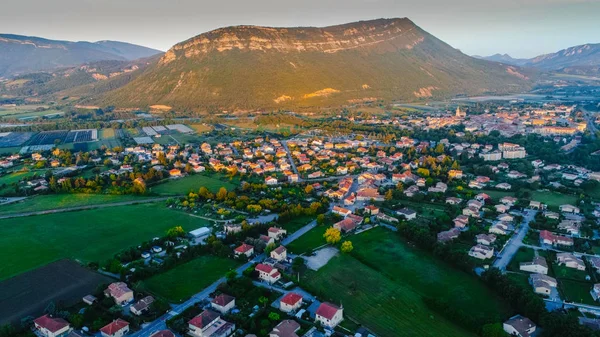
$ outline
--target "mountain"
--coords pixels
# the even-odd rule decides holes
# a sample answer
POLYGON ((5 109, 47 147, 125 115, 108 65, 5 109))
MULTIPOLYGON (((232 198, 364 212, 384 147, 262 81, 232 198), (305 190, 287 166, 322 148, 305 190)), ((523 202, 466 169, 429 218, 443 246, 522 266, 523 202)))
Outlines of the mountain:
POLYGON ((35 37, 5 34, 0 34, 0 78, 6 78, 23 74, 41 71, 50 71, 58 68, 78 65, 86 63, 109 60, 126 61, 144 57, 149 57, 163 52, 160 51, 127 43, 113 41, 87 42, 76 42, 51 40, 35 37))
POLYGON ((556 71, 581 75, 590 74, 594 75, 598 74, 598 70, 600 66, 600 44, 585 44, 561 50, 557 52, 542 55, 529 59, 515 59, 506 54, 497 54, 485 57, 473 56, 478 58, 518 66, 535 68, 546 71, 556 71))
POLYGON ((483 57, 484 56, 473 55, 473 57, 490 61, 503 63, 513 65, 521 66, 525 64, 530 60, 528 59, 518 59, 514 58, 507 54, 498 54, 500 53, 489 56, 483 57))
POLYGON ((322 28, 307 27, 281 28, 250 26, 234 26, 211 31, 177 44, 164 54, 161 59, 128 84, 103 96, 90 99, 88 103, 143 108, 155 105, 165 105, 178 110, 186 110, 306 108, 347 104, 354 102, 380 100, 417 100, 427 98, 451 97, 458 94, 476 94, 516 92, 530 87, 530 73, 523 73, 519 68, 473 58, 463 54, 420 28, 407 18, 365 21, 322 28))

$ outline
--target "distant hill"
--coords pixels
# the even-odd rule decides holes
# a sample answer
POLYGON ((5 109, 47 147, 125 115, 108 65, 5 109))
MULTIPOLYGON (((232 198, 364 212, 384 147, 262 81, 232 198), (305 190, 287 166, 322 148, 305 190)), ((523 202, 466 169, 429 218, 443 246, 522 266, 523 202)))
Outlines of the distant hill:
POLYGON ((251 26, 238 26, 219 29, 202 34, 175 45, 155 64, 151 65, 131 82, 102 96, 89 98, 88 103, 142 108, 154 105, 166 105, 178 110, 244 109, 308 108, 347 104, 355 102, 379 100, 413 100, 448 97, 460 94, 506 93, 521 91, 531 86, 531 73, 524 73, 517 67, 481 60, 467 56, 426 32, 407 18, 366 21, 322 28, 307 27, 289 28, 278 28, 251 26))
POLYGON ((547 71, 556 71, 582 75, 589 74, 593 75, 598 74, 598 69, 600 66, 600 44, 585 44, 561 50, 557 52, 538 56, 530 59, 515 59, 506 54, 497 54, 485 57, 473 56, 482 59, 526 67, 531 67, 547 71))
POLYGON ((76 42, 49 40, 44 38, 5 34, 0 34, 0 79, 40 71, 51 71, 57 68, 73 66, 93 62, 110 60, 127 61, 163 53, 161 51, 126 43, 113 41, 87 42, 76 42))

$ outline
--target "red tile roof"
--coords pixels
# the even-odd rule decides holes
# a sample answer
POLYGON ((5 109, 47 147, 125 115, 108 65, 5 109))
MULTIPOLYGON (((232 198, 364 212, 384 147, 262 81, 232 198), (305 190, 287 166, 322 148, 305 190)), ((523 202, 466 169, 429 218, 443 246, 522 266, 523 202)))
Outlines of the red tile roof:
POLYGON ((53 318, 47 315, 45 315, 33 320, 36 325, 48 330, 49 331, 53 332, 53 333, 58 331, 69 325, 69 323, 63 319, 59 318, 53 318))
POLYGON ((316 315, 318 315, 327 319, 332 320, 335 315, 338 312, 339 308, 335 305, 327 302, 323 302, 319 307, 316 312, 316 315))
POLYGON ((277 254, 280 255, 285 252, 286 252, 286 248, 284 246, 280 246, 278 247, 273 251, 277 254))
POLYGON ((258 271, 263 272, 270 274, 271 274, 274 269, 274 268, 268 265, 264 264, 258 264, 255 269, 258 271))
POLYGON ((219 295, 212 300, 212 303, 216 304, 220 306, 225 306, 235 300, 235 298, 229 295, 225 294, 220 294, 222 295, 219 295))
POLYGON ((208 310, 204 310, 203 312, 189 321, 188 323, 201 329, 206 327, 215 320, 220 317, 218 313, 208 310))
POLYGON ((151 335, 149 336, 152 337, 175 337, 174 333, 169 330, 160 330, 162 331, 158 331, 151 335))
POLYGON ((292 306, 296 304, 303 299, 301 295, 298 294, 293 292, 290 292, 284 296, 280 301, 288 305, 292 306))
POLYGON ((129 325, 129 323, 128 322, 121 319, 118 319, 101 328, 100 331, 108 335, 112 335, 116 334, 116 333, 129 325))
POLYGON ((235 249, 236 252, 241 253, 245 253, 254 248, 252 247, 254 246, 243 243, 245 244, 243 244, 235 249))

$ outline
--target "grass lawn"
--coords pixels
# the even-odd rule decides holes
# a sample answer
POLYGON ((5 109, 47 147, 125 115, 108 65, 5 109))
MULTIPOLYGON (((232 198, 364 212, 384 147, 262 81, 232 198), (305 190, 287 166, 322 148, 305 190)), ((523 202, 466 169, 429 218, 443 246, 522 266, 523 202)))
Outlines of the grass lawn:
POLYGON ((203 186, 210 190, 211 192, 216 193, 221 187, 225 187, 229 191, 235 190, 237 180, 230 181, 221 174, 213 174, 209 176, 199 174, 195 174, 183 178, 170 180, 150 188, 150 192, 151 192, 163 195, 177 195, 186 194, 191 191, 198 192, 199 188, 203 186), (222 177, 224 180, 218 179, 222 177))
POLYGON ((520 263, 525 262, 530 262, 534 259, 535 253, 533 249, 525 247, 520 247, 517 252, 513 257, 508 266, 507 265, 507 270, 513 271, 517 271, 521 270, 519 269, 520 263))
POLYGON ((309 271, 305 276, 303 287, 321 299, 344 304, 344 316, 350 317, 362 323, 380 337, 403 336, 413 336, 417 337, 438 336, 452 337, 457 336, 474 336, 429 309, 423 303, 419 294, 405 284, 395 282, 347 255, 341 255, 330 260, 328 264, 316 272, 309 271))
POLYGON ((326 243, 323 236, 328 227, 324 225, 322 226, 317 226, 306 233, 288 245, 287 248, 289 251, 295 254, 299 254, 311 252, 313 249, 318 247, 326 243))
POLYGON ((0 280, 23 272, 62 258, 71 258, 86 262, 101 262, 110 258, 116 253, 126 248, 137 245, 142 242, 164 234, 167 229, 177 225, 181 226, 187 231, 206 225, 207 221, 167 209, 163 203, 144 204, 74 212, 52 214, 0 220, 0 256, 2 260, 0 264, 0 280))
POLYGON ((88 194, 59 194, 57 195, 41 195, 32 197, 20 202, 4 205, 0 205, 0 215, 4 215, 17 213, 41 211, 45 210, 83 206, 122 202, 148 199, 148 197, 143 197, 131 195, 110 195, 88 194))
POLYGON ((512 280, 520 286, 524 288, 530 289, 532 287, 529 283, 529 276, 528 274, 520 273, 507 273, 506 276, 510 279, 512 280))
POLYGON ((585 281, 587 275, 586 271, 576 270, 578 269, 571 268, 564 266, 559 266, 558 264, 554 263, 552 265, 554 273, 554 277, 562 279, 569 279, 574 280, 585 281))
POLYGON ((563 204, 570 204, 575 205, 577 201, 577 197, 572 195, 568 195, 555 192, 545 191, 533 191, 532 194, 531 199, 537 201, 541 202, 551 207, 557 207, 563 204))
POLYGON ((587 304, 592 305, 597 305, 598 303, 594 301, 590 293, 593 285, 591 282, 585 282, 563 279, 559 279, 559 285, 561 292, 564 297, 564 300, 587 304))
POLYGON ((161 297, 173 303, 178 302, 182 302, 211 284, 226 274, 230 270, 238 266, 238 263, 231 259, 212 256, 202 256, 196 259, 172 269, 165 273, 154 276, 142 282, 142 287, 158 297, 161 297))
POLYGON ((309 223, 315 219, 315 217, 313 216, 300 216, 298 217, 284 221, 278 221, 278 224, 282 227, 287 230, 288 234, 294 233, 295 232, 309 223))
POLYGON ((18 182, 23 179, 32 176, 37 173, 40 177, 43 177, 45 173, 44 171, 20 171, 12 173, 0 177, 0 185, 5 185, 3 184, 9 185, 13 183, 18 182))
POLYGON ((102 139, 111 139, 115 138, 115 130, 112 128, 107 128, 99 130, 99 138, 102 139))
POLYGON ((495 317, 499 319, 509 314, 509 307, 474 276, 458 270, 444 263, 426 252, 411 246, 403 241, 398 234, 382 228, 375 229, 350 237, 354 247, 353 256, 398 284, 402 285, 423 296, 445 300, 453 305, 457 310, 461 310, 473 316, 495 317))
MULTIPOLYGON (((493 200, 497 202, 502 198, 506 196, 514 196, 515 194, 515 192, 508 191, 490 190, 482 190, 481 193, 485 193, 489 195, 493 200)), ((477 190, 473 191, 476 192, 477 192, 477 190)))

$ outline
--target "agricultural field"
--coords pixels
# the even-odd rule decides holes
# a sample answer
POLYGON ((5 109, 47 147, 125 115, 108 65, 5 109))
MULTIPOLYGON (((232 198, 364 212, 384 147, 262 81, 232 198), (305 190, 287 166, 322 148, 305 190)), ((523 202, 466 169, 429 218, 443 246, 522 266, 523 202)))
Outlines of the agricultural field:
POLYGON ((65 113, 59 110, 52 109, 48 106, 44 105, 21 105, 23 106, 10 107, 4 106, 0 107, 0 118, 7 119, 12 119, 16 118, 18 119, 35 118, 48 115, 61 114, 65 113))
POLYGON ((211 125, 199 124, 192 124, 188 126, 190 127, 196 131, 198 133, 202 133, 209 132, 213 130, 213 128, 211 125))
POLYGON ((323 236, 328 227, 324 225, 322 226, 317 226, 306 233, 288 245, 286 246, 289 251, 295 254, 301 254, 310 252, 314 249, 326 243, 323 236))
POLYGON ((220 278, 225 276, 227 272, 237 267, 238 263, 232 259, 210 256, 201 256, 201 257, 181 265, 162 274, 156 275, 147 280, 143 281, 141 287, 155 295, 163 298, 173 303, 182 302, 211 284, 220 278))
POLYGON ((114 207, 76 212, 60 213, 0 220, 0 255, 2 259, 0 266, 0 280, 10 277, 59 259, 70 258, 78 260, 84 263, 105 261, 119 251, 164 234, 167 229, 176 226, 181 226, 187 231, 206 225, 207 221, 167 209, 162 202, 136 205, 114 207))
POLYGON ((402 336, 414 337, 443 336, 449 337, 460 336, 475 336, 428 309, 422 301, 421 296, 407 285, 393 281, 371 268, 361 263, 351 256, 341 255, 330 260, 328 264, 316 272, 309 271, 304 277, 304 287, 315 295, 335 303, 344 303, 344 315, 362 323, 379 336, 386 337, 398 336, 400 331, 402 336))
POLYGON ((83 206, 90 206, 111 203, 126 202, 131 201, 148 199, 148 197, 142 197, 131 195, 112 195, 90 194, 60 194, 56 195, 40 195, 31 197, 20 202, 13 203, 4 205, 0 205, 0 215, 6 215, 25 212, 34 212, 55 209, 67 208, 83 206))
POLYGON ((216 193, 221 187, 225 187, 229 191, 235 190, 237 180, 230 181, 225 176, 218 174, 208 176, 200 174, 195 174, 183 178, 175 179, 170 179, 165 182, 150 188, 150 192, 162 195, 180 195, 189 193, 191 191, 198 192, 199 188, 203 186, 210 190, 211 192, 216 193))
POLYGON ((362 262, 398 284, 426 297, 441 299, 451 303, 457 310, 461 310, 474 317, 482 316, 490 318, 504 318, 509 312, 509 307, 474 276, 462 272, 440 261, 426 252, 412 247, 406 243, 396 234, 382 228, 376 228, 372 230, 347 238, 353 242, 354 250, 352 255, 362 262))
POLYGON ((59 303, 68 306, 80 302, 82 297, 93 292, 99 284, 110 283, 111 279, 83 267, 71 260, 60 260, 12 278, 0 282, 0 326, 9 323, 19 323, 20 319, 32 315, 37 315, 42 312, 50 302, 59 303))

